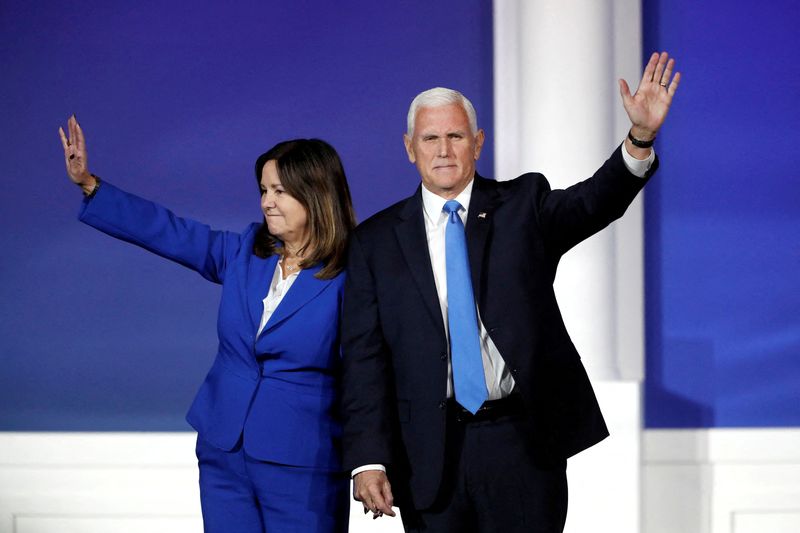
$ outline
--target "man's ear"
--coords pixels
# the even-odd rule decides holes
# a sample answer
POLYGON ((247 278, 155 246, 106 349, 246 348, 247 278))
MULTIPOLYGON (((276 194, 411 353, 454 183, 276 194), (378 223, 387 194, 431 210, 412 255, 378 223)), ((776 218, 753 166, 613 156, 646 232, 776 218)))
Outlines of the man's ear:
POLYGON ((416 157, 413 148, 412 144, 412 140, 407 134, 403 134, 403 139, 405 147, 409 161, 413 164, 416 162, 416 157))
POLYGON ((485 139, 485 134, 483 130, 479 129, 475 136, 475 145, 474 158, 476 161, 479 159, 480 155, 485 139))

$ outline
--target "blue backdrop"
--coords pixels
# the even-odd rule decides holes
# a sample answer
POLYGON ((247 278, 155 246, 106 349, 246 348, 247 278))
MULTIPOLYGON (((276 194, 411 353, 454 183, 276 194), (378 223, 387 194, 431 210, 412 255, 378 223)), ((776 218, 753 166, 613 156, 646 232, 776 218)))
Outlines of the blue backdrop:
MULTIPOLYGON (((182 418, 216 351, 215 320, 220 289, 194 274, 97 232, 75 221, 81 194, 66 178, 57 129, 74 111, 86 131, 91 170, 107 180, 216 227, 238 230, 261 218, 253 166, 256 157, 281 139, 314 136, 328 140, 341 152, 360 219, 413 192, 420 178, 406 158, 402 142, 407 107, 415 94, 438 84, 460 89, 471 98, 491 139, 492 79, 491 3, 482 1, 404 2, 198 2, 188 3, 87 1, 79 3, 11 1, 0 5, 2 92, 3 193, 0 292, 0 430, 188 430, 182 418)), ((492 175, 491 141, 481 160, 480 172, 492 175)))
MULTIPOLYGON (((111 239, 75 221, 81 193, 66 178, 56 129, 74 111, 87 132, 91 170, 110 181, 219 228, 240 229, 260 217, 253 167, 255 157, 281 139, 316 135, 331 142, 342 154, 360 219, 412 192, 419 180, 400 142, 408 103, 417 92, 438 84, 459 88, 473 100, 489 139, 478 170, 492 176, 492 96, 491 3, 486 1, 396 2, 237 2, 235 7, 208 1, 195 2, 190 10, 155 2, 26 2, 11 0, 0 3, 3 168, 0 308, 0 430, 188 430, 182 417, 214 354, 218 288, 186 270, 111 239)), ((795 67, 800 7, 790 0, 736 2, 644 1, 645 50, 666 49, 678 58, 685 77, 669 120, 656 145, 663 166, 646 190, 646 424, 650 427, 800 426, 800 238, 799 135, 800 72, 795 67)))
POLYGON ((644 1, 645 50, 666 49, 678 57, 684 80, 656 147, 664 165, 646 190, 646 323, 647 327, 646 426, 654 427, 800 426, 800 180, 797 170, 800 166, 800 71, 796 66, 800 40, 800 4, 791 0, 722 2, 682 0, 644 1))

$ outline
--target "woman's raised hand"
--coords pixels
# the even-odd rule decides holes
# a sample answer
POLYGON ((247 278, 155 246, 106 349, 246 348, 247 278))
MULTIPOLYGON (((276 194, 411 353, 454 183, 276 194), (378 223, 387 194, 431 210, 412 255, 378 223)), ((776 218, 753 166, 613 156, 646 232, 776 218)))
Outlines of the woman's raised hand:
POLYGON ((94 188, 96 183, 96 178, 88 171, 88 161, 84 135, 82 130, 74 114, 68 120, 68 130, 69 136, 66 135, 63 128, 59 127, 59 134, 63 145, 67 174, 72 181, 83 189, 85 193, 89 194, 94 188))

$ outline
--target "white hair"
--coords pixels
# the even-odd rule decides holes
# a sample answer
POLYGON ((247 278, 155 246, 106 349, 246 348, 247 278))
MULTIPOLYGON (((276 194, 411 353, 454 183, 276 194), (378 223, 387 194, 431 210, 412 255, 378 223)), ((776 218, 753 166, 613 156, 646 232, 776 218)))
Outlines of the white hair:
POLYGON ((476 134, 478 130, 476 112, 471 102, 461 93, 455 90, 441 87, 437 87, 425 91, 417 95, 413 100, 409 108, 407 119, 407 136, 413 137, 415 120, 419 109, 445 106, 454 104, 461 105, 466 112, 472 133, 476 134))

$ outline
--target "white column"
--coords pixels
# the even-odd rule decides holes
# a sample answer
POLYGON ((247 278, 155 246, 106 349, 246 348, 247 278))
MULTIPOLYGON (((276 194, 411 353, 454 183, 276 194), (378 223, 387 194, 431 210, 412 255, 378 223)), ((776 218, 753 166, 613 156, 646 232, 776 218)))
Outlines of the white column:
MULTIPOLYGON (((523 146, 519 161, 525 168, 538 169, 548 177, 553 188, 564 188, 590 175, 606 157, 614 143, 611 133, 612 71, 612 41, 610 33, 610 0, 574 0, 565 2, 523 2, 523 20, 538 21, 536 31, 522 32, 521 48, 526 52, 521 68, 523 85, 526 89, 521 117, 523 146)), ((614 229, 598 234, 570 252, 561 260, 555 285, 560 307, 574 343, 584 356, 587 369, 594 379, 617 379, 615 315, 612 311, 615 266, 614 247, 614 229)))
MULTIPOLYGON (((503 0, 495 3, 495 130, 496 178, 509 179, 531 169, 545 173, 554 189, 566 187, 591 175, 622 140, 627 131, 627 121, 619 98, 616 79, 624 76, 635 89, 641 61, 638 0, 539 0, 532 2, 503 0)), ((556 293, 569 331, 593 380, 641 379, 641 355, 643 351, 641 249, 641 202, 637 202, 623 219, 564 255, 556 282, 556 293)))
MULTIPOLYGON (((530 170, 544 173, 554 188, 563 188, 590 176, 623 140, 629 124, 619 97, 616 79, 624 77, 635 90, 641 72, 640 0, 495 0, 494 9, 495 162, 497 179, 510 179, 530 170)), ((624 218, 567 253, 560 264, 555 290, 568 329, 586 365, 612 435, 608 440, 569 460, 570 506, 565 532, 640 532, 641 386, 644 342, 643 311, 642 207, 640 198, 630 207, 624 218)))

